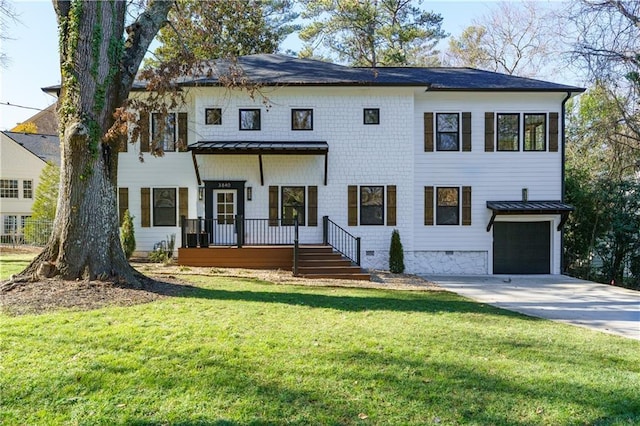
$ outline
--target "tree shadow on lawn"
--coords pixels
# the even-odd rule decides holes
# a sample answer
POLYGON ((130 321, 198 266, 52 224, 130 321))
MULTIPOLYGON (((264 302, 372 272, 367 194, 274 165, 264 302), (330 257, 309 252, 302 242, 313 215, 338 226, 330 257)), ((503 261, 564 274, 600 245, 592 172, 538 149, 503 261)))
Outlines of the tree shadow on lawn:
POLYGON ((396 290, 348 288, 340 289, 351 293, 358 292, 363 296, 319 294, 329 288, 307 287, 291 287, 300 290, 296 292, 281 292, 282 286, 277 286, 264 281, 249 279, 237 279, 243 282, 265 286, 273 286, 274 291, 263 291, 231 290, 215 289, 161 281, 156 281, 154 286, 144 288, 148 291, 167 296, 204 299, 211 300, 223 300, 266 303, 272 303, 347 311, 351 312, 374 311, 416 312, 431 313, 467 313, 488 314, 538 321, 541 319, 475 302, 449 292, 413 292, 396 290), (372 296, 374 292, 381 296, 372 296))

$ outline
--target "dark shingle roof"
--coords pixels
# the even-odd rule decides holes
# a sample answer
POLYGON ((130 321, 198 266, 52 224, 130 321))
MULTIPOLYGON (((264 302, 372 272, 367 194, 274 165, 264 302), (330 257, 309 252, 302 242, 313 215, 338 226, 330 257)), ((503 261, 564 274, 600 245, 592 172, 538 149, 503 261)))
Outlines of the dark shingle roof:
MULTIPOLYGON (((469 68, 456 68, 434 67, 430 68, 408 67, 390 67, 368 68, 349 67, 322 61, 303 59, 277 54, 257 54, 239 57, 233 62, 222 60, 202 62, 199 74, 203 77, 185 77, 179 80, 179 84, 185 86, 214 86, 223 84, 219 76, 232 76, 238 79, 246 78, 250 82, 263 85, 341 86, 402 86, 423 87, 427 90, 440 91, 499 91, 584 92, 583 88, 469 68)), ((134 85, 134 90, 145 90, 145 81, 137 81, 134 85)), ((60 86, 52 86, 42 89, 46 92, 56 92, 60 86)))
MULTIPOLYGON (((452 68, 436 67, 430 68, 408 67, 393 67, 365 68, 350 67, 316 60, 302 59, 276 54, 257 54, 237 58, 236 70, 241 69, 244 75, 252 82, 267 85, 310 85, 383 86, 423 86, 428 90, 489 91, 543 91, 582 92, 583 88, 468 68, 452 68)), ((217 76, 229 74, 229 69, 233 70, 234 66, 229 67, 229 63, 225 61, 218 61, 211 67, 212 75, 201 78, 182 79, 181 83, 188 86, 195 85, 216 85, 220 83, 217 76)))
POLYGON ((2 133, 41 159, 46 162, 51 162, 57 165, 60 165, 60 150, 59 137, 55 135, 34 134, 3 131, 2 133))

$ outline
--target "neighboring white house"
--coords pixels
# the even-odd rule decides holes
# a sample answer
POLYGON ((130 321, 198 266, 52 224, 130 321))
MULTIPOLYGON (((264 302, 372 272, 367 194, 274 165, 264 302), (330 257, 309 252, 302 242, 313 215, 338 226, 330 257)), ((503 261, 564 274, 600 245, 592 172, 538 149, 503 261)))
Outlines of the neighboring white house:
MULTIPOLYGON (((188 104, 163 120, 155 113, 148 118, 149 129, 137 143, 120 154, 118 182, 121 214, 127 207, 133 214, 138 251, 148 251, 174 233, 181 245, 180 217, 215 219, 215 225, 229 225, 234 214, 253 219, 291 220, 299 218, 301 243, 320 243, 323 239, 322 217, 326 216, 353 235, 361 238, 363 268, 387 269, 391 232, 398 228, 402 240, 406 270, 411 273, 478 274, 509 273, 561 273, 561 225, 572 208, 563 203, 563 125, 564 103, 581 88, 466 68, 354 68, 278 55, 254 55, 239 58, 239 64, 248 79, 261 85, 260 96, 251 97, 245 90, 224 88, 215 77, 183 81, 182 86, 187 94, 188 104), (163 139, 165 156, 157 158, 147 154, 149 137, 163 139)), ((232 224, 228 233, 210 233, 211 243, 232 245, 235 230, 232 224)), ((245 228, 245 243, 250 244, 252 236, 245 228)))
POLYGON ((60 149, 58 136, 52 135, 20 133, 5 131, 1 131, 0 137, 0 242, 10 242, 14 235, 23 228, 26 220, 30 217, 34 200, 35 190, 39 183, 41 172, 48 161, 60 165, 60 149))

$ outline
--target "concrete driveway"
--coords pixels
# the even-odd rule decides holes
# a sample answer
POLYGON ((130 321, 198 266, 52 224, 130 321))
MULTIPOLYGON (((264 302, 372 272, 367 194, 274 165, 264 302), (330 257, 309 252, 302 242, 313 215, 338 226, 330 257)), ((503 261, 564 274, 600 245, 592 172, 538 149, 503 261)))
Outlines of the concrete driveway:
POLYGON ((477 301, 528 315, 567 323, 640 340, 640 292, 612 286, 577 279, 561 275, 533 275, 519 276, 493 275, 471 276, 445 276, 425 275, 424 277, 445 289, 477 301))

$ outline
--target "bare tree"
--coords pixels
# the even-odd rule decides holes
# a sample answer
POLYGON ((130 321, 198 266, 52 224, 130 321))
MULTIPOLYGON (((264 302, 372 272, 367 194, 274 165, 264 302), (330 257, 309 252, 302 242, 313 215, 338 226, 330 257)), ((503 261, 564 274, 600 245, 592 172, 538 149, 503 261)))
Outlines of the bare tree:
MULTIPOLYGON (((6 40, 10 40, 11 38, 9 35, 9 22, 17 22, 17 17, 12 5, 8 0, 0 0, 0 42, 4 43, 6 40)), ((0 68, 6 68, 9 59, 4 51, 0 50, 0 68)))
POLYGON ((125 27, 127 8, 132 6, 125 1, 95 2, 53 0, 59 26, 61 81, 58 108, 60 122, 61 158, 60 189, 52 235, 42 252, 21 275, 31 277, 41 275, 47 276, 58 274, 64 279, 93 278, 118 280, 133 285, 138 285, 135 270, 128 264, 120 243, 116 202, 116 192, 119 148, 124 141, 124 136, 109 138, 105 136, 114 123, 114 113, 127 99, 143 57, 156 34, 164 24, 173 2, 150 0, 131 23, 125 27))
POLYGON ((448 51, 445 55, 445 62, 450 65, 474 67, 514 75, 531 77, 544 75, 553 61, 558 48, 553 36, 555 17, 551 10, 537 2, 528 1, 526 2, 507 2, 499 3, 487 14, 472 21, 472 25, 463 31, 459 37, 451 37, 448 51))

